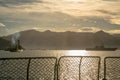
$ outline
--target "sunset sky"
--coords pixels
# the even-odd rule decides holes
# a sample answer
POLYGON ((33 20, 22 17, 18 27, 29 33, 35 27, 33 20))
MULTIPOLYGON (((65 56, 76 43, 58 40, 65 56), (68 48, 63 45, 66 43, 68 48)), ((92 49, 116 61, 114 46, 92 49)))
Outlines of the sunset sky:
POLYGON ((21 31, 31 29, 36 29, 40 31, 51 30, 51 31, 62 32, 66 31, 83 32, 95 32, 101 30, 103 30, 113 34, 114 33, 119 33, 120 35, 120 0, 0 0, 0 36, 6 35, 21 31))

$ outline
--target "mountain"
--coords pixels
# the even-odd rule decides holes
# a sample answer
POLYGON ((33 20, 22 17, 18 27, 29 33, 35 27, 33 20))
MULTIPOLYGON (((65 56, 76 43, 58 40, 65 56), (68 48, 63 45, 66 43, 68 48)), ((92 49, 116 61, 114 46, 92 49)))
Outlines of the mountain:
POLYGON ((94 36, 94 40, 93 40, 95 44, 101 45, 112 46, 119 45, 120 47, 120 38, 118 38, 103 31, 99 31, 95 33, 94 36))
POLYGON ((115 34, 112 36, 119 37, 120 39, 120 34, 115 34))
POLYGON ((0 38, 0 50, 2 50, 8 48, 10 45, 10 41, 6 40, 7 39, 0 38))
MULTIPOLYGON (((53 32, 49 30, 45 31, 46 32, 41 32, 34 30, 26 30, 28 31, 24 31, 20 32, 20 36, 19 39, 21 43, 22 46, 26 49, 56 49, 54 50, 59 49, 84 49, 89 47, 93 47, 97 45, 104 45, 110 47, 120 47, 120 38, 114 36, 107 33, 103 31, 99 31, 95 33, 83 32, 69 32, 71 31, 63 32, 53 32)), ((4 39, 9 40, 11 40, 12 36, 13 35, 9 35, 9 36, 4 37, 4 39)))
POLYGON ((21 32, 21 36, 20 38, 21 44, 23 44, 27 49, 29 45, 29 49, 81 49, 87 46, 89 46, 89 44, 93 45, 92 44, 88 42, 91 42, 86 39, 83 38, 91 35, 92 36, 91 34, 82 33, 68 32, 53 32, 49 31, 41 32, 33 30, 31 30, 27 31, 21 32), (87 44, 84 44, 85 43, 87 44))

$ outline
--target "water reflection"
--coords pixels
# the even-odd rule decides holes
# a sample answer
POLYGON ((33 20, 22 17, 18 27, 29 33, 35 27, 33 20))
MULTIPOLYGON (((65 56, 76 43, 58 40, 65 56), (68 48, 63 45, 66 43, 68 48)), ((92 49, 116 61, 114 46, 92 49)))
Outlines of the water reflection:
POLYGON ((69 50, 68 52, 67 50, 67 55, 76 56, 81 56, 79 55, 84 56, 85 56, 89 53, 85 50, 69 50))

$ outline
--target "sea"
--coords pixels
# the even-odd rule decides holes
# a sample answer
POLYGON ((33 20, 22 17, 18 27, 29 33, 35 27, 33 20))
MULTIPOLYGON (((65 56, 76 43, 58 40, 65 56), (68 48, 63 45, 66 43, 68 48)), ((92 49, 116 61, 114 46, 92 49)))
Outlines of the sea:
MULTIPOLYGON (((65 56, 70 57, 68 56, 73 57, 80 57, 78 56, 87 57, 92 57, 96 56, 100 57, 100 71, 99 80, 102 80, 104 77, 104 71, 105 73, 104 69, 105 67, 103 66, 105 66, 104 62, 105 64, 104 59, 105 61, 106 57, 120 57, 120 50, 112 51, 95 51, 79 50, 27 50, 16 52, 2 51, 1 49, 0 54, 0 58, 16 58, 31 57, 56 57, 59 62, 59 59, 64 56, 65 58, 65 56)), ((119 74, 118 76, 118 78, 115 78, 114 80, 120 80, 120 75, 119 74)), ((76 79, 63 79, 66 80, 78 80, 76 79)), ((95 80, 93 79, 89 79, 85 78, 87 79, 82 79, 85 80, 95 80)), ((119 68, 118 75, 119 73, 120 74, 120 73, 119 70, 120 72, 120 67, 117 68, 119 68)), ((113 79, 110 79, 108 80, 113 80, 113 79)), ((119 66, 120 66, 120 64, 118 64, 119 66)))
POLYGON ((112 51, 94 51, 80 50, 26 50, 17 52, 13 52, 0 50, 0 58, 5 58, 20 57, 57 57, 58 58, 62 56, 100 56, 102 58, 109 56, 120 56, 120 50, 112 51))

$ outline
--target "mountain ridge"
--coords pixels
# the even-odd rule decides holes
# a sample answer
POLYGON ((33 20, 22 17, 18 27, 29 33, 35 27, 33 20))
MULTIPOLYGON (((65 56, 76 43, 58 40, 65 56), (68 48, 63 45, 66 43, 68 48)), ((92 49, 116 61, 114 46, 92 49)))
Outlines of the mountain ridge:
MULTIPOLYGON (((103 31, 95 32, 97 33, 83 32, 79 32, 81 33, 75 32, 70 32, 72 31, 64 32, 53 32, 49 30, 42 32, 41 32, 34 30, 26 30, 28 31, 23 31, 19 33, 20 35, 19 40, 21 41, 21 45, 26 49, 50 49, 54 50, 58 49, 59 50, 64 49, 62 50, 66 49, 64 50, 72 49, 72 50, 76 49, 74 50, 84 49, 88 47, 93 47, 97 45, 102 45, 100 44, 110 47, 118 47, 119 49, 120 45, 120 38, 114 36, 107 33, 103 31)), ((13 35, 8 35, 10 36, 2 37, 5 39, 10 41, 12 36, 13 35)))

